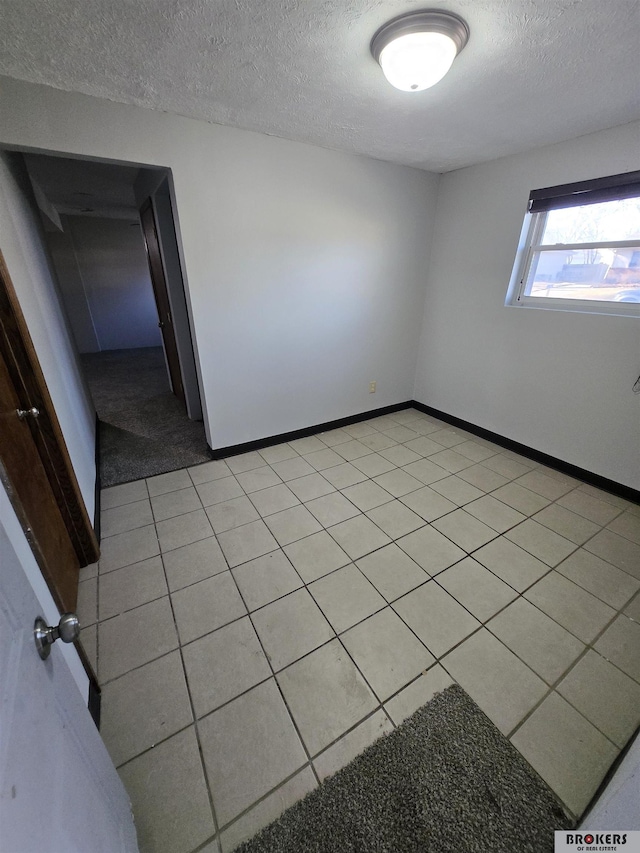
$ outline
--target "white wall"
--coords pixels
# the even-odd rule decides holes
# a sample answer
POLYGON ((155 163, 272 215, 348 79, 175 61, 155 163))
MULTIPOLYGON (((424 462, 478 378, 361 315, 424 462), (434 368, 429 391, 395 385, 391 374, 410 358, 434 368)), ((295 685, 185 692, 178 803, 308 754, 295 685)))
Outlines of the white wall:
MULTIPOLYGON (((162 342, 142 232, 139 224, 120 219, 99 217, 65 216, 62 224, 69 230, 79 272, 100 351, 131 348, 156 347, 162 346, 162 342)), ((62 286, 64 275, 62 270, 58 270, 62 286)), ((80 348, 79 352, 91 352, 96 350, 80 348)), ((73 310, 69 315, 70 319, 76 314, 73 310)))
POLYGON ((54 282, 44 243, 44 237, 37 209, 30 201, 31 188, 23 165, 13 156, 0 151, 0 246, 23 312, 60 424, 89 517, 93 518, 95 506, 95 411, 81 374, 54 282))
POLYGON ((630 390, 640 371, 640 327, 637 319, 622 317, 508 307, 504 305, 530 189, 640 169, 640 124, 636 123, 446 174, 441 178, 436 224, 427 282, 424 317, 414 399, 627 486, 640 488, 640 398, 630 390))
POLYGON ((0 143, 168 167, 172 170, 191 317, 199 363, 207 440, 216 449, 407 400, 411 397, 424 296, 424 281, 438 177, 421 171, 261 135, 3 78, 0 96, 0 143), (367 392, 371 379, 379 383, 375 397, 367 392))

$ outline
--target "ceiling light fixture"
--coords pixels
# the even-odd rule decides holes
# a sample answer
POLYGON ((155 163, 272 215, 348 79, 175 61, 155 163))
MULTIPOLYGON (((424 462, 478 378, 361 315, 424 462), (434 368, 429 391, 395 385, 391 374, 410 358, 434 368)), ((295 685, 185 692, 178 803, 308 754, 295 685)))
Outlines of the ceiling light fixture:
POLYGON ((403 15, 385 24, 375 35, 371 43, 372 55, 380 65, 388 81, 398 89, 412 92, 424 90, 434 85, 445 76, 457 55, 465 46, 469 37, 469 27, 463 19, 452 13, 433 10, 427 10, 403 15))

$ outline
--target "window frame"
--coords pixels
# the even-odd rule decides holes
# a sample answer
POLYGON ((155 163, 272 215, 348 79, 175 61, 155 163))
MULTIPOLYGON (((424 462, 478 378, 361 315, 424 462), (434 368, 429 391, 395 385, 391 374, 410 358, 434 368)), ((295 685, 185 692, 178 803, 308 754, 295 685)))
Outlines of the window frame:
POLYGON ((556 297, 531 296, 525 293, 536 256, 540 258, 545 251, 586 250, 595 248, 614 249, 640 247, 640 239, 598 242, 545 244, 541 242, 549 211, 557 209, 565 209, 587 203, 595 203, 640 196, 639 171, 625 174, 530 192, 529 209, 525 217, 505 304, 508 307, 523 307, 548 310, 640 317, 640 303, 591 300, 556 297))

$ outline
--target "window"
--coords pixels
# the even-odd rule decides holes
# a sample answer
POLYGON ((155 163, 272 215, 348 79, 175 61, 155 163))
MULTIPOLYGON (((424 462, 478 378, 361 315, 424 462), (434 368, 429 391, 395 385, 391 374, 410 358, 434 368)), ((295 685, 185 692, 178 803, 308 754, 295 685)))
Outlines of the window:
POLYGON ((506 304, 601 313, 640 315, 640 171, 596 180, 531 191, 529 206, 506 304))

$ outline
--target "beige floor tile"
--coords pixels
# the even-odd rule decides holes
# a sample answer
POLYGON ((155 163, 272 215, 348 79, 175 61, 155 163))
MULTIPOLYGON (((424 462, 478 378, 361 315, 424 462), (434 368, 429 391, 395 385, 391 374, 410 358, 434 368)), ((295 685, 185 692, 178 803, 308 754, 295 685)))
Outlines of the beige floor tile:
POLYGON ((640 546, 640 515, 627 511, 608 524, 608 528, 614 532, 630 540, 640 546))
POLYGON ((324 443, 315 436, 308 436, 289 442, 290 447, 295 450, 299 454, 307 454, 326 449, 324 443))
POLYGON ((384 533, 363 514, 331 527, 329 532, 343 550, 354 560, 359 558, 387 544, 392 540, 384 533))
POLYGON ((154 746, 192 723, 192 713, 180 653, 174 651, 116 679, 103 687, 102 696, 100 732, 116 767, 154 746))
POLYGON ((100 501, 102 511, 142 500, 148 499, 149 495, 145 480, 138 480, 133 482, 123 484, 101 490, 100 501))
POLYGON ((499 533, 503 533, 526 519, 526 517, 512 508, 504 504, 490 495, 486 495, 477 500, 465 505, 465 511, 484 523, 499 533))
POLYGON ((432 462, 443 468, 453 474, 457 473, 465 468, 470 467, 474 462, 461 454, 457 453, 455 449, 446 449, 429 457, 432 462))
POLYGON ((423 487, 424 483, 402 470, 395 469, 386 473, 373 478, 376 483, 395 497, 397 498, 423 487))
POLYGON ((80 638, 80 642, 85 652, 94 671, 97 676, 98 670, 97 641, 97 623, 86 627, 82 626, 80 638))
POLYGON ((308 589, 336 633, 344 631, 386 605, 386 601, 377 591, 357 567, 351 564, 332 573, 310 584, 308 589))
POLYGON ((563 507, 599 525, 606 525, 622 512, 622 507, 620 507, 586 492, 581 488, 573 490, 565 495, 558 499, 558 504, 563 507))
POLYGON ((284 551, 305 583, 309 583, 350 562, 350 558, 326 531, 321 531, 289 545, 285 546, 284 551))
POLYGON ((332 639, 334 632, 314 600, 306 589, 300 589, 263 607, 252 614, 253 623, 274 671, 280 670, 332 639))
POLYGON ((624 747, 640 722, 640 685, 591 649, 577 664, 556 688, 559 693, 620 748, 624 747))
POLYGON ((551 530, 530 519, 528 519, 505 533, 505 537, 548 565, 554 567, 576 549, 576 544, 568 540, 551 530))
POLYGON ((191 479, 194 485, 199 485, 205 482, 212 480, 225 478, 231 476, 231 470, 225 462, 221 460, 217 460, 201 464, 189 468, 188 471, 191 479))
POLYGON ((238 497, 243 496, 244 492, 238 481, 235 477, 232 476, 203 483, 195 486, 203 506, 206 507, 238 497))
POLYGON ((353 438, 351 441, 335 446, 334 451, 344 459, 349 462, 355 460, 372 452, 370 448, 353 438))
POLYGON ((407 473, 416 478, 426 485, 442 480, 450 476, 449 472, 434 463, 428 459, 420 459, 416 461, 403 466, 403 470, 407 473))
POLYGON ((179 645, 168 596, 136 608, 99 624, 98 630, 99 654, 99 679, 102 684, 167 653, 179 645))
POLYGON ((277 550, 278 544, 263 521, 255 521, 248 524, 219 534, 218 540, 228 564, 232 568, 243 563, 256 558, 272 551, 277 550))
POLYGON ((417 678, 385 704, 385 708, 395 725, 398 725, 433 698, 436 694, 441 692, 454 683, 453 679, 440 665, 436 664, 417 678))
POLYGON ((396 539, 409 533, 425 525, 425 520, 398 500, 394 500, 369 511, 365 514, 392 539, 396 539))
POLYGON ((590 496, 608 503, 624 510, 629 509, 630 503, 624 499, 607 491, 595 487, 586 483, 580 483, 579 490, 590 496))
POLYGON ((575 815, 580 816, 588 804, 619 751, 598 730, 556 693, 551 693, 510 740, 575 815))
POLYGON ((425 520, 431 522, 457 509, 457 505, 441 495, 428 486, 426 486, 399 499, 403 503, 425 520))
MULTIPOLYGON (((396 467, 393 463, 386 459, 376 452, 353 461, 353 466, 363 473, 368 477, 374 477, 392 470, 396 467)), ((379 434, 381 438, 386 438, 380 434, 379 434)))
POLYGON ((463 509, 458 509, 453 512, 433 522, 433 527, 438 530, 467 552, 471 552, 497 537, 496 531, 484 524, 476 518, 468 513, 463 509))
POLYGON ((374 432, 374 433, 364 436, 359 439, 361 443, 368 447, 372 451, 378 453, 396 445, 397 443, 391 437, 379 432, 374 432))
POLYGON ((640 581, 609 563, 583 549, 579 549, 556 567, 559 572, 609 605, 617 609, 621 608, 640 588, 640 581))
POLYGON ((402 443, 410 441, 418 437, 418 433, 407 427, 400 424, 393 427, 383 429, 382 432, 393 440, 402 443))
POLYGON ((343 490, 344 496, 361 511, 365 512, 393 500, 393 496, 376 483, 369 480, 362 483, 351 486, 343 490))
POLYGON ((549 567, 536 558, 513 543, 501 536, 474 552, 474 558, 515 589, 521 593, 549 571, 549 567))
POLYGON ((122 767, 119 772, 132 802, 133 811, 136 816, 136 829, 141 853, 189 853, 213 835, 215 830, 205 779, 194 729, 190 727, 165 741, 122 767))
POLYGON ((284 546, 321 530, 321 525, 305 507, 300 505, 266 517, 265 522, 279 544, 284 546))
POLYGON ((509 480, 513 480, 521 476, 534 467, 533 463, 529 464, 525 462, 517 461, 507 456, 503 453, 492 457, 483 462, 484 466, 503 476, 509 480))
POLYGON ((456 476, 450 476, 432 483, 431 488, 447 499, 459 506, 462 506, 470 502, 478 499, 482 497, 484 493, 479 489, 456 476))
POLYGON ((236 479, 243 489, 247 494, 278 485, 282 482, 280 478, 271 467, 265 466, 245 472, 237 474, 236 479))
POLYGON ((397 467, 411 464, 421 460, 421 455, 413 450, 403 445, 398 444, 389 448, 378 451, 380 455, 397 467))
POLYGON ((366 436, 371 435, 376 433, 376 429, 369 423, 364 421, 358 422, 343 427, 344 432, 348 433, 353 438, 360 439, 366 436))
POLYGON ((316 778, 311 767, 307 766, 261 801, 236 821, 221 832, 222 853, 231 853, 238 845, 247 840, 278 817, 288 808, 300 800, 317 786, 316 778))
MULTIPOLYGON (((83 581, 78 584, 78 588, 76 609, 76 613, 82 627, 88 626, 96 623, 98 616, 98 579, 95 577, 83 581)), ((103 577, 108 577, 108 574, 103 577)))
POLYGON ((446 589, 448 593, 471 612, 479 621, 484 622, 516 598, 517 592, 473 559, 469 557, 456 564, 438 575, 437 582, 446 589))
POLYGON ((414 634, 391 608, 386 608, 347 631, 340 638, 359 669, 380 700, 384 701, 405 686, 436 661, 414 634))
POLYGON ((234 474, 241 473, 264 466, 264 461, 261 455, 256 450, 242 454, 230 457, 224 460, 230 469, 234 474))
POLYGON ((333 447, 337 445, 351 440, 352 436, 344 430, 339 428, 338 428, 324 432, 318 433, 317 436, 324 444, 330 447, 333 447))
POLYGON ((179 637, 182 644, 188 643, 245 615, 247 611, 231 574, 227 571, 172 593, 171 598, 179 637))
POLYGON ((377 706, 377 701, 340 642, 336 639, 279 673, 277 678, 288 706, 310 755, 314 756, 344 734, 372 712, 377 706))
POLYGON ((476 464, 459 472, 457 476, 474 486, 485 492, 491 492, 508 483, 509 479, 494 471, 482 464, 476 464))
POLYGON ((584 644, 540 610, 525 599, 519 598, 487 623, 487 628, 550 685, 554 684, 557 680, 575 661, 583 652, 585 648, 584 644))
POLYGON ((272 673, 249 618, 245 617, 229 624, 184 647, 182 652, 190 690, 196 715, 200 717, 219 707, 269 677, 272 673))
POLYGON ((393 725, 383 710, 378 710, 355 728, 318 756, 313 763, 317 773, 321 781, 334 774, 345 766, 379 738, 393 730, 393 725))
POLYGON ((207 507, 206 513, 213 529, 216 534, 235 528, 259 519, 260 515, 251 500, 247 496, 242 496, 207 507))
POLYGON ((393 608, 407 624, 435 657, 439 658, 480 626, 479 622, 470 614, 451 596, 434 582, 431 581, 411 592, 394 603, 393 608))
POLYGON ((600 526, 557 504, 551 504, 533 517, 535 521, 549 528, 565 538, 577 544, 582 544, 600 530, 600 526))
POLYGON ((109 537, 103 538, 100 544, 101 552, 99 564, 99 572, 103 573, 124 567, 151 557, 158 555, 160 551, 155 525, 149 525, 144 527, 109 537))
POLYGON ((302 587, 302 582, 298 574, 282 551, 278 550, 236 567, 232 571, 246 605, 250 612, 302 587))
POLYGON ((198 725, 203 755, 211 790, 216 815, 219 825, 224 826, 306 763, 307 757, 274 678, 270 679, 201 720, 198 725))
POLYGON ((383 596, 390 602, 400 597, 429 579, 429 575, 403 551, 396 544, 392 543, 358 560, 356 565, 383 596))
POLYGON ((79 572, 79 582, 93 578, 98 576, 99 571, 98 562, 84 566, 80 567, 79 572))
POLYGON ((447 426, 430 434, 430 437, 437 442, 447 448, 453 447, 458 444, 460 444, 467 440, 466 436, 462 435, 460 432, 453 428, 447 426))
POLYGON ((473 440, 469 440, 455 446, 457 452, 467 457, 477 463, 493 456, 498 452, 497 448, 485 446, 473 440))
POLYGON ((637 681, 640 682, 640 625, 623 615, 620 615, 595 644, 594 648, 604 657, 613 663, 637 681))
POLYGON ((332 450, 325 447, 324 449, 315 451, 314 453, 305 454, 304 458, 315 470, 320 471, 333 466, 341 464, 345 460, 332 450))
POLYGON ((484 628, 456 648, 441 661, 442 665, 464 689, 502 732, 507 736, 542 698, 548 689, 547 685, 506 647, 484 628))
MULTIPOLYGON (((312 500, 335 491, 335 487, 319 473, 314 473, 289 481, 288 488, 300 501, 304 502, 312 500)), ((281 507, 282 510, 289 507, 281 507)))
POLYGON ((640 546, 617 534, 605 529, 600 532, 585 544, 586 549, 639 579, 640 579, 640 546))
POLYGON ((258 451, 264 460, 270 465, 273 463, 295 458, 299 455, 287 442, 264 448, 258 451))
POLYGON ((550 500, 522 486, 515 482, 511 482, 499 488, 492 492, 493 496, 508 505, 527 516, 533 515, 549 504, 550 500))
POLYGON ((154 523, 154 517, 151 511, 151 506, 148 498, 143 500, 103 510, 100 517, 101 525, 101 537, 107 537, 122 533, 154 523))
POLYGON ((211 536, 213 532, 205 510, 201 509, 159 522, 156 525, 160 547, 163 553, 211 536))
POLYGON ((323 527, 328 527, 356 516, 360 514, 359 509, 338 491, 309 501, 305 505, 323 527))
POLYGON ((404 446, 423 457, 427 457, 439 452, 444 449, 443 445, 439 444, 428 437, 423 435, 421 435, 416 438, 407 442, 404 446))
POLYGON ((100 619, 105 620, 146 603, 166 595, 168 591, 162 559, 158 557, 154 557, 131 566, 102 575, 100 582, 99 609, 100 619))
POLYGON ((540 580, 525 593, 525 597, 532 603, 584 642, 589 643, 597 636, 615 615, 615 611, 610 607, 557 572, 551 572, 540 580))
POLYGON ((552 501, 556 500, 573 489, 575 481, 568 482, 551 477, 539 470, 534 470, 525 474, 516 481, 518 485, 522 486, 552 501))
POLYGON ((202 505, 195 488, 193 487, 178 490, 162 494, 151 498, 151 504, 153 511, 153 516, 156 522, 201 509, 202 505))
POLYGON ((183 469, 152 477, 146 480, 148 494, 152 497, 169 492, 190 487, 192 484, 188 471, 183 469))
POLYGON ((347 487, 366 480, 367 476, 358 469, 346 461, 345 463, 323 471, 323 477, 331 483, 336 489, 343 489, 347 487))
POLYGON ((163 554, 162 559, 164 564, 169 590, 173 591, 227 570, 228 566, 216 538, 212 535, 206 538, 163 554))
POLYGON ((426 526, 398 540, 397 544, 420 566, 432 576, 448 567, 466 556, 466 553, 437 530, 430 526, 426 526))
POLYGON ((640 622, 640 595, 636 595, 634 599, 625 609, 625 614, 631 619, 636 622, 640 622))

